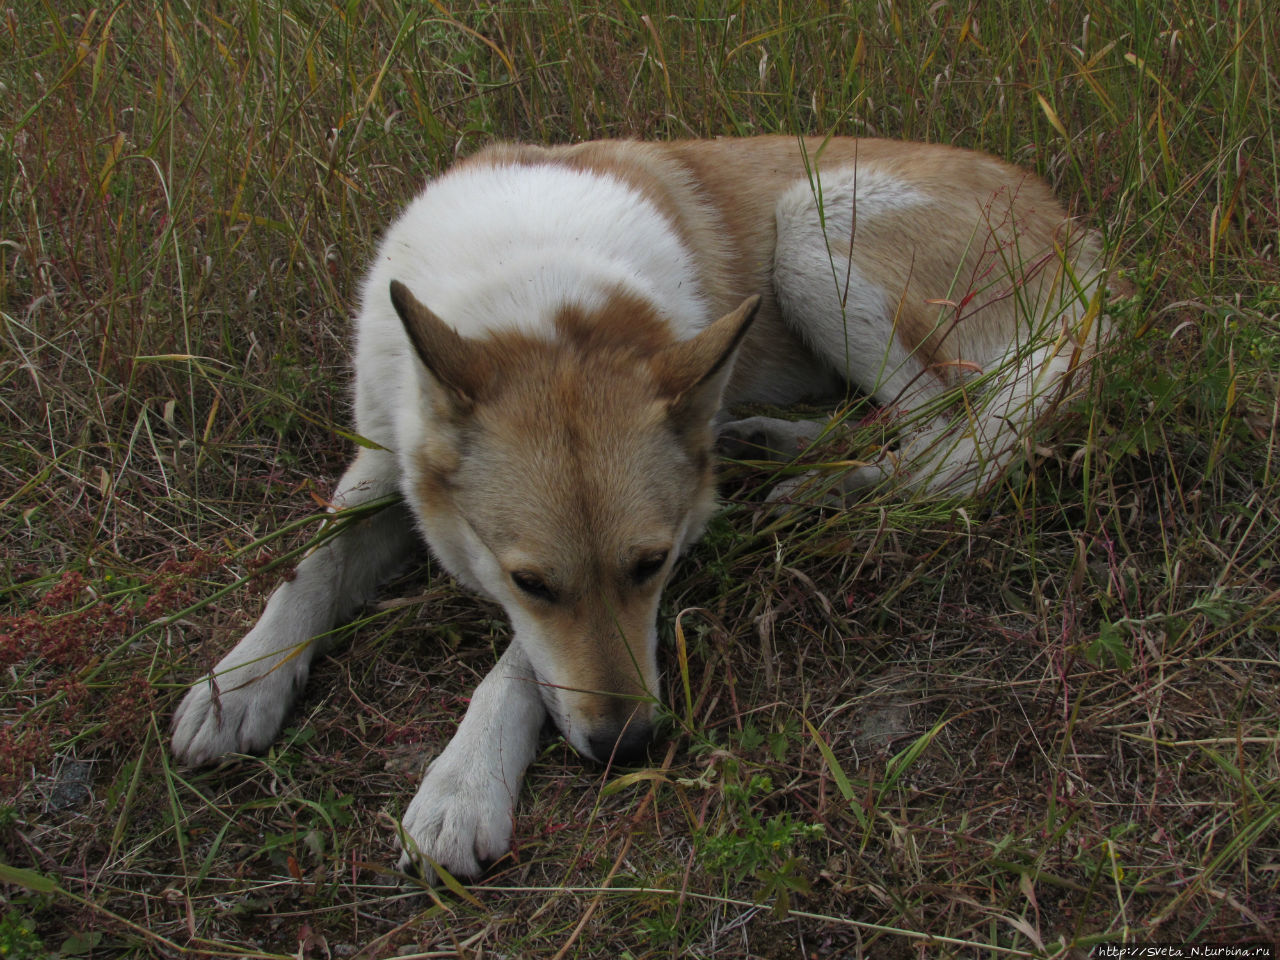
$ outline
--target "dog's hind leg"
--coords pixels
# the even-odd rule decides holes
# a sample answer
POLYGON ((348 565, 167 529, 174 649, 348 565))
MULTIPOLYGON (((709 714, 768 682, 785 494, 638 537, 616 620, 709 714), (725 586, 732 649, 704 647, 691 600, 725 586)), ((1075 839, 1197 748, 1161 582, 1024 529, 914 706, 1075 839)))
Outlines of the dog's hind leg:
MULTIPOLYGON (((172 750, 180 761, 197 766, 233 752, 261 752, 275 739, 292 704, 305 684, 313 658, 328 632, 367 601, 379 583, 399 566, 415 546, 414 526, 406 508, 398 502, 350 526, 312 551, 298 565, 294 576, 274 590, 258 623, 207 675, 192 686, 174 716, 172 750)), ((385 450, 363 449, 339 482, 334 500, 335 509, 354 507, 396 492, 397 467, 393 455, 385 450)))
POLYGON ((434 863, 454 874, 470 877, 480 873, 484 864, 505 854, 510 845, 514 804, 527 768, 533 759, 546 712, 537 679, 518 641, 513 640, 498 662, 476 689, 454 738, 430 766, 402 821, 400 869, 418 868, 427 881, 435 880, 434 863))
POLYGON ((775 293, 785 319, 819 359, 889 410, 898 436, 897 448, 843 474, 798 478, 777 489, 775 499, 800 499, 803 488, 821 489, 830 504, 886 481, 893 487, 962 494, 980 493, 997 481, 1028 440, 1033 425, 1060 400, 1077 365, 1091 356, 1104 329, 1097 312, 1103 273, 1097 238, 1057 218, 1058 205, 1046 191, 1018 181, 992 180, 989 162, 969 156, 967 173, 976 183, 938 192, 876 167, 839 169, 826 174, 819 190, 805 181, 785 191, 776 206, 775 293))
MULTIPOLYGON (((1073 340, 1065 336, 1056 341, 1045 340, 1034 346, 1011 344, 1008 356, 991 363, 991 368, 944 392, 922 398, 921 408, 900 418, 897 448, 883 453, 877 460, 834 474, 813 473, 784 480, 770 493, 770 501, 820 502, 843 507, 884 483, 898 489, 963 494, 982 493, 1000 478, 1028 444, 1032 426, 1068 394, 1074 372, 1088 352, 1078 350, 1073 340)), ((817 428, 810 441, 839 427, 804 423, 817 428)), ((790 458, 804 450, 789 451, 790 458)))

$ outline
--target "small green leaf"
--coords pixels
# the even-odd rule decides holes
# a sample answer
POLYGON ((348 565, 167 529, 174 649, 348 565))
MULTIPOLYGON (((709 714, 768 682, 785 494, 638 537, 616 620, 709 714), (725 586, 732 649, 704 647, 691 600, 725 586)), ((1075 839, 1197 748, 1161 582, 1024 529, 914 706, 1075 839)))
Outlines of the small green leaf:
POLYGON ((37 893, 55 893, 58 888, 55 881, 35 871, 19 868, 0 862, 0 882, 15 884, 37 893))
POLYGON ((1102 666, 1104 657, 1109 658, 1119 669, 1129 669, 1132 665, 1132 656, 1128 648, 1126 633, 1119 624, 1103 623, 1097 639, 1090 644, 1086 652, 1087 660, 1095 666, 1102 666))
POLYGON ((61 957, 72 957, 90 954, 103 940, 103 934, 99 932, 82 932, 73 934, 64 941, 59 952, 61 957))

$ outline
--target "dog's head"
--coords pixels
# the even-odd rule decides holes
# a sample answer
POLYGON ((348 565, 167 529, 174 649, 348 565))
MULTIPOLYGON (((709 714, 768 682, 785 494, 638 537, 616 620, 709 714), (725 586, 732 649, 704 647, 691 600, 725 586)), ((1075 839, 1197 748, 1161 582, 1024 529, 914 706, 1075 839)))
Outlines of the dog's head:
POLYGON ((543 336, 507 331, 472 340, 460 336, 397 282, 390 294, 418 358, 423 427, 419 448, 402 452, 411 500, 433 550, 462 581, 501 602, 541 685, 542 698, 564 734, 579 751, 600 761, 637 752, 650 738, 658 682, 656 621, 660 592, 680 551, 699 537, 714 508, 712 423, 740 341, 756 313, 756 296, 690 339, 676 341, 650 305, 621 294, 599 310, 566 306, 543 336))

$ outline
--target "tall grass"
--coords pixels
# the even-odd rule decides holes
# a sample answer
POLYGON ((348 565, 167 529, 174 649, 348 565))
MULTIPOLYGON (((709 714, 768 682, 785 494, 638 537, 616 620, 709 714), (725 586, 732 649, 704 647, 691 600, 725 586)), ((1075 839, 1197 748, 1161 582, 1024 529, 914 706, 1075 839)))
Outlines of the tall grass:
POLYGON ((0 625, 0 955, 9 956, 709 956, 1084 956, 1100 941, 1234 941, 1280 937, 1280 706, 1277 458, 1280 198, 1276 24, 1262 0, 1056 3, 631 3, 174 2, 79 9, 21 0, 0 13, 0 459, 4 617, 0 625), (760 506, 760 474, 726 472, 726 510, 668 590, 664 621, 682 626, 668 652, 673 738, 646 769, 623 774, 586 769, 558 739, 546 744, 518 808, 516 852, 469 892, 424 893, 392 874, 391 823, 507 635, 497 611, 461 594, 425 561, 343 632, 349 647, 321 664, 294 726, 268 755, 197 773, 173 768, 163 742, 178 695, 252 620, 275 574, 314 533, 332 479, 349 455, 347 333, 360 275, 383 225, 428 177, 492 139, 667 137, 829 132, 939 141, 987 150, 1042 173, 1073 210, 1101 229, 1137 294, 1114 307, 1125 341, 1104 359, 1090 397, 1060 420, 989 503, 889 502, 781 521, 760 506))

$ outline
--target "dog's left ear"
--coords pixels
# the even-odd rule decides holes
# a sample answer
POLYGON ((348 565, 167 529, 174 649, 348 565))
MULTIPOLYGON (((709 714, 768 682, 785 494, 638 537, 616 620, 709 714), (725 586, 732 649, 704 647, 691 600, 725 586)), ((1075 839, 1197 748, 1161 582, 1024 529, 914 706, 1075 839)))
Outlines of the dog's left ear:
POLYGON ((739 347, 757 313, 761 300, 760 295, 752 295, 732 312, 722 317, 692 338, 669 346, 658 357, 655 367, 663 392, 669 399, 670 416, 681 431, 705 429, 717 412, 739 347))

